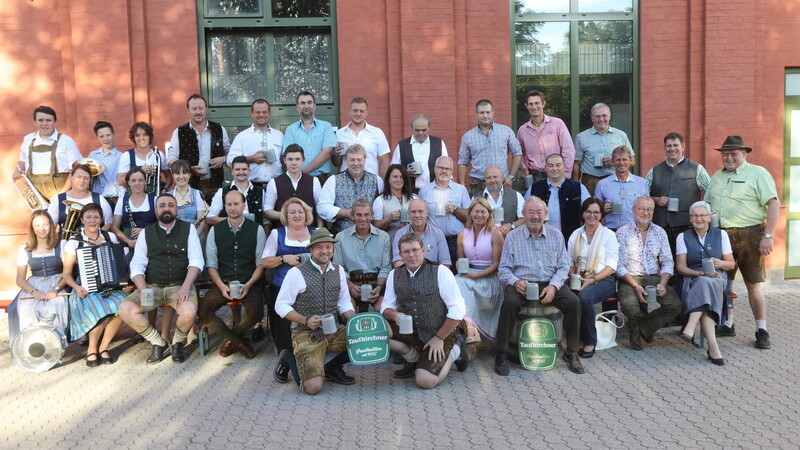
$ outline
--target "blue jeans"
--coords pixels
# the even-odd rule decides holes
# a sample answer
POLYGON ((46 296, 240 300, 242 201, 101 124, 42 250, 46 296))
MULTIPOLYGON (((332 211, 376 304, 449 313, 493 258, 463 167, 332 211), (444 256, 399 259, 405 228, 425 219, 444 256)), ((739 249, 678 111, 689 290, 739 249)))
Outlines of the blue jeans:
POLYGON ((595 323, 595 310, 594 305, 602 302, 614 296, 616 292, 616 286, 615 277, 611 275, 577 293, 580 300, 582 309, 580 331, 580 338, 584 346, 594 346, 597 342, 597 337, 595 323))

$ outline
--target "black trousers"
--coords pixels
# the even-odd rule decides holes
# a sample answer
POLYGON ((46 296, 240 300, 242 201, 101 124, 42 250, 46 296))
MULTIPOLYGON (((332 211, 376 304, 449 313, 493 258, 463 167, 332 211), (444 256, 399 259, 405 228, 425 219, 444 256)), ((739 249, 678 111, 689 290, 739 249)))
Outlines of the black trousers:
MULTIPOLYGON (((574 353, 578 351, 581 316, 581 303, 578 297, 568 287, 566 283, 557 291, 553 301, 549 304, 560 310, 563 315, 563 327, 569 353, 574 353)), ((498 323, 497 338, 497 354, 507 354, 509 341, 519 317, 522 305, 527 302, 524 296, 518 293, 513 285, 506 285, 505 290, 504 301, 502 306, 498 323)), ((546 287, 547 283, 540 283, 540 291, 546 287)))
POLYGON ((270 332, 276 347, 280 351, 286 349, 291 351, 293 347, 291 336, 291 321, 280 317, 275 310, 276 299, 281 287, 271 283, 266 290, 267 295, 268 317, 270 328, 270 332))

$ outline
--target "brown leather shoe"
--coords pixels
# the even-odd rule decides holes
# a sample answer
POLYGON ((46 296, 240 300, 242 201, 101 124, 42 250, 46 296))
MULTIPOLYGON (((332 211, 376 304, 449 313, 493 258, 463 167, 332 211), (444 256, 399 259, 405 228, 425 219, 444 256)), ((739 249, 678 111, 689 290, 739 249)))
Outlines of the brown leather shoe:
POLYGON ((254 357, 254 350, 247 339, 242 339, 239 344, 238 349, 246 359, 251 359, 254 357))
POLYGON ((226 340, 221 347, 219 352, 221 356, 226 357, 228 357, 234 354, 238 351, 238 349, 230 340, 226 340))
POLYGON ((642 337, 640 329, 637 323, 633 321, 628 321, 629 340, 631 349, 634 350, 639 351, 643 350, 642 337))

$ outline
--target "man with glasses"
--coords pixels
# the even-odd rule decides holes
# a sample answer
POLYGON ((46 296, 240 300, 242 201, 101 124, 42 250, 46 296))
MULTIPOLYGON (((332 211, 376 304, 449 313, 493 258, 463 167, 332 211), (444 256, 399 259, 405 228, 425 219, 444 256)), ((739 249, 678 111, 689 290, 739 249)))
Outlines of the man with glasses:
POLYGON ((435 168, 436 176, 435 180, 422 188, 419 193, 419 198, 425 200, 429 210, 434 214, 429 216, 429 222, 439 229, 444 233, 448 245, 451 261, 457 261, 456 246, 458 233, 464 229, 464 222, 466 221, 471 198, 465 187, 452 181, 453 161, 449 156, 443 156, 437 159, 435 168))
MULTIPOLYGON (((752 148, 744 146, 742 138, 738 136, 728 136, 721 148, 714 149, 721 152, 723 168, 712 176, 707 200, 719 215, 721 228, 727 232, 730 238, 734 258, 745 282, 751 308, 756 324, 756 348, 768 350, 771 346, 766 324, 766 308, 765 299, 761 286, 765 279, 765 262, 764 257, 773 251, 773 236, 779 215, 780 204, 772 175, 763 167, 750 164, 746 161, 746 155, 751 152, 752 148)), ((732 305, 728 311, 729 322, 719 329, 718 336, 735 336, 732 319, 732 305)), ((728 273, 729 279, 733 280, 736 269, 728 273)))
MULTIPOLYGON (((591 119, 594 126, 578 134, 575 139, 575 159, 572 171, 572 179, 582 182, 591 194, 595 196, 595 188, 599 181, 611 175, 614 170, 611 155, 612 150, 622 145, 632 150, 632 146, 625 132, 610 126, 611 114, 609 106, 603 103, 596 103, 591 110, 591 119)), ((631 150, 631 158, 635 155, 631 150)))
POLYGON ((430 130, 430 118, 425 115, 419 114, 412 117, 411 124, 413 133, 411 137, 400 141, 395 149, 390 164, 401 164, 405 167, 416 161, 422 163, 422 170, 418 173, 409 169, 409 174, 414 180, 414 188, 416 192, 435 179, 435 172, 434 167, 437 159, 448 154, 444 141, 440 138, 429 134, 430 130))
POLYGON ((673 288, 668 285, 669 280, 674 273, 674 263, 666 233, 663 228, 651 222, 655 203, 646 193, 634 200, 633 209, 634 221, 622 226, 616 232, 619 245, 619 259, 617 267, 618 287, 618 296, 621 309, 628 319, 629 337, 631 349, 639 351, 643 349, 642 340, 649 343, 653 342, 655 332, 667 324, 681 313, 682 305, 673 288), (648 299, 646 287, 656 288, 656 300, 648 299), (656 302, 660 307, 652 309, 656 302))

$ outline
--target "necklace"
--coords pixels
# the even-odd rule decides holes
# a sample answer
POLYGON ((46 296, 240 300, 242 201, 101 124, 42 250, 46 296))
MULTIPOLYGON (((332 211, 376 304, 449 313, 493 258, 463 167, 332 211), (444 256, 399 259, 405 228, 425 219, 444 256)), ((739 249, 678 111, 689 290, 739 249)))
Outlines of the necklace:
POLYGON ((179 196, 177 198, 178 202, 182 204, 189 203, 189 194, 191 190, 188 186, 185 192, 180 192, 180 191, 176 185, 175 189, 175 193, 179 196), (180 201, 183 200, 183 202, 180 201))

